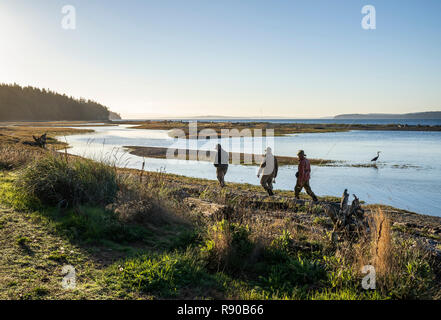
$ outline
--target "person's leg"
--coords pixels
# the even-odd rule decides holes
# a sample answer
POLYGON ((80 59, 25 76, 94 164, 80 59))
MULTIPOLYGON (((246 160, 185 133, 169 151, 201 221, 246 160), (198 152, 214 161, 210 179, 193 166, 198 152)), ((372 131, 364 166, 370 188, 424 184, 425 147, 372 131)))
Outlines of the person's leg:
POLYGON ((224 187, 224 169, 223 171, 222 167, 217 167, 217 178, 221 187, 224 187))
POLYGON ((310 186, 309 181, 307 181, 306 183, 305 181, 304 187, 307 193, 313 200, 314 201, 318 201, 318 200, 316 196, 313 192, 310 186))
POLYGON ((262 175, 260 181, 261 186, 266 190, 266 176, 264 175, 262 175))
POLYGON ((225 185, 225 176, 228 170, 228 166, 227 165, 223 167, 222 183, 223 188, 225 185))
POLYGON ((268 187, 268 192, 270 196, 273 196, 274 195, 273 190, 273 176, 271 175, 269 175, 267 183, 268 187))
POLYGON ((298 180, 296 184, 294 191, 295 189, 295 198, 298 199, 301 191, 303 187, 299 182, 298 180))
POLYGON ((268 192, 267 180, 267 176, 266 175, 262 175, 260 182, 261 186, 265 189, 264 190, 268 192))
POLYGON ((263 175, 260 182, 262 186, 269 195, 272 195, 272 190, 270 183, 271 176, 269 175, 263 175))

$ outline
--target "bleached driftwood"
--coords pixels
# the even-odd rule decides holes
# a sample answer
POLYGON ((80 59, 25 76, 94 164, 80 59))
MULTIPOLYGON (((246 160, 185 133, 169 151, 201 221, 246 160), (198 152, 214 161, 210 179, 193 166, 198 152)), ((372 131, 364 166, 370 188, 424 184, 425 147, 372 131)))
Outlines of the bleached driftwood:
POLYGON ((332 220, 334 227, 331 238, 335 243, 339 238, 341 236, 347 239, 352 238, 365 229, 366 225, 364 217, 364 211, 361 207, 359 200, 354 193, 354 199, 350 205, 348 205, 349 199, 349 194, 347 189, 345 189, 339 205, 331 203, 323 204, 325 212, 332 220))
POLYGON ((46 148, 47 140, 47 135, 46 133, 38 137, 37 137, 33 135, 34 142, 25 142, 23 143, 31 146, 35 146, 43 148, 46 148))

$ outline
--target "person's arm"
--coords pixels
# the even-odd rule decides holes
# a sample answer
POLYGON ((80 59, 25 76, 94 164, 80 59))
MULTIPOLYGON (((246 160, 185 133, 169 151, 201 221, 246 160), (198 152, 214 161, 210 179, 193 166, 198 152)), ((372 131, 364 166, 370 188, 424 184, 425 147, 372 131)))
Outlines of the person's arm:
POLYGON ((276 157, 274 157, 274 178, 276 178, 278 174, 278 161, 276 157))
POLYGON ((299 163, 298 169, 299 175, 298 180, 302 182, 304 178, 305 172, 305 164, 304 160, 301 160, 299 163))
POLYGON ((224 165, 228 165, 229 163, 229 153, 227 151, 223 150, 222 149, 221 160, 221 164, 224 165))
POLYGON ((259 177, 261 174, 266 165, 266 159, 264 159, 261 164, 259 168, 257 176, 259 177))
POLYGON ((311 169, 309 160, 306 160, 305 176, 309 181, 310 177, 311 169))

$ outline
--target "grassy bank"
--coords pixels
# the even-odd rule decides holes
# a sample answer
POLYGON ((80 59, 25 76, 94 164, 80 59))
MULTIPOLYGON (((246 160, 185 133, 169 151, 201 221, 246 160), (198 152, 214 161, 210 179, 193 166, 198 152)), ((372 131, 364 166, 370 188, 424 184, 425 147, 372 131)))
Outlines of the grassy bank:
POLYGON ((45 133, 47 133, 47 143, 49 148, 54 149, 61 149, 67 147, 67 144, 62 141, 57 140, 55 137, 77 134, 90 133, 94 130, 86 129, 77 129, 62 127, 55 127, 49 124, 41 125, 34 124, 35 126, 23 123, 0 123, 0 144, 3 146, 9 146, 16 150, 21 151, 25 148, 24 144, 34 142, 32 136, 34 135, 39 137, 45 133))
POLYGON ((143 129, 160 130, 171 130, 175 129, 174 133, 179 135, 183 132, 186 138, 197 138, 199 133, 203 130, 209 129, 213 130, 220 138, 223 130, 238 130, 236 131, 230 131, 230 136, 239 136, 242 130, 250 130, 249 134, 253 135, 255 130, 262 130, 262 135, 266 136, 266 130, 273 129, 275 136, 283 136, 289 134, 312 133, 345 132, 352 130, 369 130, 392 131, 441 131, 441 126, 404 125, 388 124, 384 125, 374 124, 316 124, 294 123, 243 122, 238 122, 230 121, 220 122, 198 121, 197 126, 198 134, 189 132, 189 126, 188 122, 180 121, 165 121, 154 120, 150 121, 127 122, 126 124, 132 124, 137 126, 133 128, 143 129))
MULTIPOLYGON (((408 225, 396 225, 397 217, 408 213, 391 213, 389 208, 366 208, 371 228, 355 239, 332 243, 329 236, 332 224, 320 204, 313 205, 306 201, 292 202, 291 192, 282 192, 272 199, 265 197, 259 188, 246 185, 232 184, 221 191, 213 181, 155 173, 118 169, 111 163, 96 163, 85 159, 35 150, 39 155, 3 169, 0 178, 0 230, 1 250, 0 267, 1 299, 154 299, 173 298, 208 299, 436 299, 440 297, 439 263, 425 244, 426 237, 417 236, 408 225), (373 264, 377 271, 377 290, 363 290, 361 266, 373 264), (65 290, 61 285, 63 267, 66 263, 75 266, 78 286, 73 290, 65 290), (389 227, 380 229, 377 217, 389 227)), ((436 228, 438 221, 427 220, 436 228)), ((436 242, 436 229, 430 238, 436 242)), ((338 200, 321 198, 321 202, 338 200)))

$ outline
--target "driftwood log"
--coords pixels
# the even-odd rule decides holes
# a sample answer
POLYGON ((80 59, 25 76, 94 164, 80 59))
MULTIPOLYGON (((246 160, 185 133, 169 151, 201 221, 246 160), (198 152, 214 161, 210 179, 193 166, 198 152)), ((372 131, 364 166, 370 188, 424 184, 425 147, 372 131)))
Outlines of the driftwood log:
POLYGON ((361 207, 359 200, 354 193, 354 199, 350 205, 348 205, 349 197, 348 189, 345 189, 340 204, 329 203, 323 205, 325 212, 332 220, 334 227, 331 237, 332 242, 337 242, 339 238, 352 239, 365 230, 367 226, 364 217, 364 211, 361 207))
POLYGON ((38 137, 37 137, 33 135, 34 142, 24 142, 24 144, 32 146, 36 146, 42 148, 46 148, 47 140, 47 135, 46 133, 38 137))

